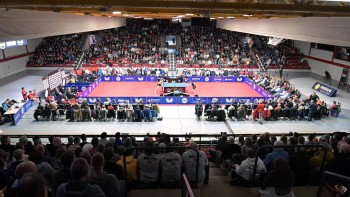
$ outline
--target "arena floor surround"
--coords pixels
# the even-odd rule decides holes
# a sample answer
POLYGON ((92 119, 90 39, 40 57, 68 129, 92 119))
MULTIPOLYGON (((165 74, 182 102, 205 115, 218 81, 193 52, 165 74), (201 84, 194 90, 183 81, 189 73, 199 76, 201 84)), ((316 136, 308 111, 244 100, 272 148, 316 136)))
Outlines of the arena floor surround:
MULTIPOLYGON (((33 116, 37 103, 25 114, 17 126, 10 126, 10 124, 1 125, 0 130, 6 135, 21 135, 25 134, 30 135, 79 135, 83 133, 91 135, 98 135, 102 132, 107 132, 108 135, 113 135, 117 132, 133 134, 144 134, 148 133, 155 134, 159 131, 171 134, 183 134, 187 133, 200 134, 219 134, 223 132, 239 134, 260 134, 264 132, 277 133, 287 133, 291 131, 302 133, 313 133, 326 132, 331 133, 335 131, 349 131, 350 125, 350 94, 342 90, 338 90, 337 97, 328 97, 319 93, 320 98, 327 103, 331 103, 335 100, 342 103, 342 111, 339 118, 330 117, 317 121, 268 121, 261 125, 256 121, 249 120, 245 121, 233 121, 229 119, 225 122, 219 122, 207 121, 203 118, 198 120, 194 113, 194 105, 170 105, 166 104, 160 105, 161 115, 164 119, 162 121, 148 122, 118 122, 118 120, 102 122, 97 121, 87 122, 66 122, 62 116, 60 121, 35 121, 33 116)), ((40 71, 26 71, 15 75, 10 80, 0 79, 0 86, 0 100, 3 101, 7 98, 13 98, 19 101, 22 96, 19 87, 23 86, 28 90, 35 89, 39 91, 43 89, 41 78, 48 72, 40 71)), ((318 78, 311 78, 315 75, 308 73, 296 73, 289 72, 288 80, 300 90, 304 99, 313 92, 312 85, 318 80, 322 81, 322 77, 318 78)), ((227 82, 221 82, 217 88, 212 81, 212 89, 223 89, 222 92, 234 91, 235 88, 229 89, 221 87, 227 82)), ((202 94, 202 89, 209 94, 211 90, 205 90, 208 86, 202 86, 196 82, 198 94, 202 94)), ((151 85, 147 91, 142 88, 138 91, 144 91, 153 94, 157 84, 149 82, 151 85)))
MULTIPOLYGON (((87 97, 107 97, 144 96, 159 96, 162 92, 162 88, 158 88, 156 94, 153 93, 157 86, 157 83, 153 82, 101 82, 87 97)), ((195 91, 199 97, 260 97, 261 95, 248 86, 246 83, 242 82, 197 82, 195 91)), ((192 86, 190 85, 186 88, 186 92, 191 96, 196 96, 192 90, 192 86)))

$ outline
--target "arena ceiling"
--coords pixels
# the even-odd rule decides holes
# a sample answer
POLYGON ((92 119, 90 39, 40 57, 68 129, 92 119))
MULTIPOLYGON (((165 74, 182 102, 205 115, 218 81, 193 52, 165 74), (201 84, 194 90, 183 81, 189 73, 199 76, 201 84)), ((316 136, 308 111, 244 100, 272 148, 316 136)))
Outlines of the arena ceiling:
POLYGON ((47 11, 83 15, 132 18, 136 17, 147 18, 168 18, 179 17, 189 18, 193 16, 204 16, 214 18, 219 20, 237 18, 284 18, 307 17, 346 17, 350 16, 350 0, 258 0, 0 0, 0 8, 13 9, 20 9, 40 11, 47 11))

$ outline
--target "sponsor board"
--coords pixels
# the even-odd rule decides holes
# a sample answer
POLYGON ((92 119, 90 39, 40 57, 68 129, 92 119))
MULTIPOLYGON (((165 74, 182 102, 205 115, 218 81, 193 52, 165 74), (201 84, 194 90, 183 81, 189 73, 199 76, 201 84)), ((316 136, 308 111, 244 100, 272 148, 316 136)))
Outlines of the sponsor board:
POLYGON ((317 82, 312 86, 312 90, 313 89, 317 91, 330 97, 335 97, 337 92, 337 89, 336 89, 332 87, 319 82, 317 82))

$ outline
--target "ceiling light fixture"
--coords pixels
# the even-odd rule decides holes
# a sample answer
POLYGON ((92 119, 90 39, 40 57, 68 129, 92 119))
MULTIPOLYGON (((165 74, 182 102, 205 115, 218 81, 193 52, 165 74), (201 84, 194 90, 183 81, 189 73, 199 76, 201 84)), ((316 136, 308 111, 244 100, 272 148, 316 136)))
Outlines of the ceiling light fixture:
POLYGON ((247 17, 252 17, 254 15, 249 14, 245 14, 242 16, 247 17))
POLYGON ((179 15, 176 17, 180 18, 185 17, 183 15, 179 15))
POLYGON ((141 18, 143 17, 137 16, 133 17, 137 19, 141 18))
POLYGON ((210 18, 210 20, 215 20, 217 18, 212 17, 214 18, 210 18))
POLYGON ((225 17, 218 17, 218 19, 223 19, 225 17))
POLYGON ((121 14, 121 11, 114 11, 111 13, 116 14, 121 14))
POLYGON ((230 16, 226 17, 229 19, 234 19, 236 17, 230 16))
POLYGON ((184 15, 189 16, 193 16, 193 13, 187 13, 184 15))

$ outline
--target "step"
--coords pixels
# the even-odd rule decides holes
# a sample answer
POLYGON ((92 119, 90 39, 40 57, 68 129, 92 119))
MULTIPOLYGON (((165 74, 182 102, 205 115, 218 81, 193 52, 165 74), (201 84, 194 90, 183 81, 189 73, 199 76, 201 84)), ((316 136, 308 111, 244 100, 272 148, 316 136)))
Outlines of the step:
MULTIPOLYGON (((181 190, 179 189, 155 189, 151 190, 133 190, 129 191, 128 195, 126 196, 131 197, 143 197, 141 196, 150 197, 181 197, 181 190)), ((193 192, 195 197, 200 197, 200 189, 194 189, 193 192)))

